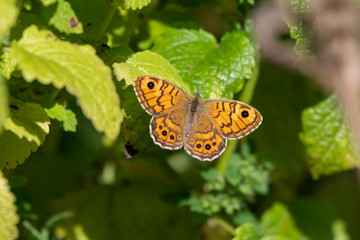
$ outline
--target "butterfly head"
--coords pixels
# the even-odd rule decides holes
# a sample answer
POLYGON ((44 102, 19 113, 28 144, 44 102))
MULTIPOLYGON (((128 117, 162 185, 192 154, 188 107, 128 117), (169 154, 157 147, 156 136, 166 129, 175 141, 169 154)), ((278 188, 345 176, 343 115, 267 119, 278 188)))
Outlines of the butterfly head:
POLYGON ((193 99, 199 99, 199 101, 201 97, 199 91, 198 91, 194 94, 193 99))

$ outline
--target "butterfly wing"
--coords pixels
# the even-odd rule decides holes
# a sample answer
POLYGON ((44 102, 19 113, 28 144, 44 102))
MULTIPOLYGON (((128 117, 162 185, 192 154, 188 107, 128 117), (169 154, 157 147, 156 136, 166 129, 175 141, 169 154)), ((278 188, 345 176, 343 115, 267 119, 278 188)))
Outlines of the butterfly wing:
POLYGON ((150 123, 150 132, 151 136, 154 141, 154 143, 165 149, 176 150, 174 149, 179 149, 183 146, 184 140, 184 132, 186 121, 185 106, 178 108, 174 111, 169 112, 159 116, 153 116, 150 123))
POLYGON ((180 88, 168 81, 163 78, 147 75, 137 77, 134 83, 134 89, 137 97, 141 105, 147 113, 154 116, 164 114, 167 110, 171 110, 173 108, 180 107, 187 103, 191 98, 191 96, 180 88))
POLYGON ((190 131, 185 141, 185 151, 190 155, 202 161, 210 161, 220 156, 226 148, 227 143, 227 139, 221 136, 220 132, 214 125, 214 124, 206 114, 205 112, 200 109, 198 109, 190 131))
POLYGON ((219 131, 221 135, 229 139, 238 139, 243 137, 247 135, 256 129, 262 122, 263 117, 258 110, 251 106, 242 102, 233 100, 203 100, 202 103, 202 107, 213 123, 219 131))

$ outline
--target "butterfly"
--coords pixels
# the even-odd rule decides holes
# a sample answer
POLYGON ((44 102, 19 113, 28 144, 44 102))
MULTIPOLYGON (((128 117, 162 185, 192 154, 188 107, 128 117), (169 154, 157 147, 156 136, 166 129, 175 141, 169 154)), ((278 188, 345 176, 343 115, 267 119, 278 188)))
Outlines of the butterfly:
POLYGON ((239 139, 247 135, 256 129, 261 123, 263 118, 259 111, 253 107, 240 101, 232 100, 225 100, 213 99, 201 100, 198 91, 193 97, 179 87, 167 80, 159 77, 148 75, 144 75, 136 78, 134 85, 134 90, 141 105, 147 113, 153 116, 150 122, 150 134, 155 144, 165 149, 175 150, 183 147, 189 155, 202 161, 210 161, 220 156, 226 148, 227 144, 227 140, 239 139))

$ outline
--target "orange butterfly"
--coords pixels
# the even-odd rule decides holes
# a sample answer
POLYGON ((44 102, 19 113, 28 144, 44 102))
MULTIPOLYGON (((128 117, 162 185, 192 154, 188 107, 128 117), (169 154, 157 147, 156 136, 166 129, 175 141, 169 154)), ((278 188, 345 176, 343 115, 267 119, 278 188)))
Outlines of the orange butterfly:
POLYGON ((227 139, 239 139, 247 135, 256 129, 262 122, 262 115, 253 107, 240 101, 211 99, 207 100, 201 100, 198 92, 192 97, 186 92, 172 83, 162 78, 148 75, 137 77, 134 84, 134 90, 141 105, 147 113, 153 116, 150 122, 150 133, 154 143, 165 149, 175 150, 184 146, 186 152, 191 156, 204 161, 210 161, 220 156, 226 148, 227 144, 227 139))

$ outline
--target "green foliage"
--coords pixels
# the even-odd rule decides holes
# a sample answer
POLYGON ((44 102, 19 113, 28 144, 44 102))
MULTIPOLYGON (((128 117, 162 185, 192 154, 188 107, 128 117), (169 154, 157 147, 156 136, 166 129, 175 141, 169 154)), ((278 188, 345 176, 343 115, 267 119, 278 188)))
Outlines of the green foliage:
POLYGON ((91 119, 96 129, 101 132, 104 131, 108 137, 114 139, 118 134, 120 130, 120 124, 122 120, 122 114, 119 108, 119 102, 113 82, 111 80, 110 69, 97 57, 93 48, 88 45, 81 46, 61 41, 49 31, 45 30, 38 30, 36 26, 31 26, 25 30, 22 38, 17 42, 13 42, 11 55, 16 61, 18 66, 21 70, 26 81, 32 81, 36 78, 40 82, 44 84, 52 84, 58 88, 65 87, 69 92, 77 97, 78 102, 86 116, 91 119))
POLYGON ((235 229, 235 236, 232 240, 246 240, 244 239, 253 240, 273 240, 277 239, 284 240, 304 240, 308 239, 296 226, 292 217, 287 208, 283 204, 279 203, 275 203, 270 209, 263 213, 259 222, 255 224, 245 223, 235 229))
POLYGON ((25 103, 12 97, 10 100, 10 112, 8 117, 3 124, 4 130, 0 135, 0 167, 2 170, 5 166, 9 168, 14 168, 19 164, 23 163, 25 159, 29 156, 31 152, 35 152, 40 145, 44 143, 45 137, 49 132, 49 126, 50 122, 44 109, 39 104, 29 103, 25 103))
POLYGON ((336 98, 333 96, 323 101, 316 105, 305 110, 302 115, 303 130, 299 137, 306 147, 306 150, 309 156, 308 163, 312 174, 314 178, 318 178, 321 175, 328 175, 353 168, 359 164, 352 136, 349 131, 349 127, 347 122, 344 118, 341 110, 336 102, 336 98))
POLYGON ((2 125, 5 121, 8 116, 8 92, 6 83, 2 76, 0 74, 0 135, 2 130, 2 125))
POLYGON ((140 9, 150 4, 151 0, 114 0, 113 2, 112 0, 112 5, 121 7, 121 8, 126 10, 131 9, 133 10, 140 9))
POLYGON ((127 85, 132 85, 135 80, 137 76, 146 75, 152 75, 162 77, 169 80, 175 84, 182 88, 186 91, 188 88, 185 84, 181 82, 180 77, 177 72, 177 69, 172 66, 165 58, 158 54, 154 53, 150 51, 142 51, 144 52, 139 52, 130 57, 125 63, 116 63, 113 65, 114 73, 119 81, 125 79, 127 85))
POLYGON ((346 227, 344 222, 340 220, 334 222, 332 226, 333 238, 335 240, 349 240, 351 239, 347 232, 346 231, 346 227))
MULTIPOLYGON (((176 207, 165 202, 158 197, 167 192, 173 187, 171 183, 167 183, 154 175, 150 180, 140 175, 139 176, 130 169, 125 169, 118 174, 121 180, 112 185, 108 186, 102 185, 93 186, 85 190, 75 192, 69 194, 55 203, 54 208, 60 210, 66 209, 74 214, 74 216, 63 221, 57 225, 55 230, 59 236, 66 237, 66 239, 79 239, 83 238, 94 239, 138 239, 145 236, 149 239, 194 239, 198 237, 199 231, 191 231, 191 224, 187 220, 187 213, 176 207), (173 223, 165 231, 163 228, 169 221, 173 223), (103 222, 98 220, 103 218, 103 222)), ((156 170, 149 164, 145 164, 150 170, 156 170)))
POLYGON ((57 121, 62 122, 63 127, 65 131, 69 131, 74 132, 76 131, 77 120, 76 119, 75 113, 70 110, 65 108, 66 107, 56 102, 53 103, 47 107, 45 107, 45 110, 49 118, 59 120, 57 121))
POLYGON ((50 20, 49 23, 51 25, 61 32, 68 34, 72 33, 77 34, 79 34, 83 33, 83 27, 81 21, 80 23, 75 13, 73 9, 72 9, 70 4, 66 1, 62 0, 57 0, 57 8, 55 13, 50 20))
MULTIPOLYGON (((295 39, 296 43, 294 47, 294 51, 300 56, 312 55, 312 49, 311 38, 310 33, 304 19, 305 19, 308 13, 310 8, 310 4, 309 0, 292 0, 290 1, 282 1, 282 4, 287 5, 285 4, 290 4, 290 8, 296 17, 294 18, 288 18, 290 19, 284 18, 287 24, 290 29, 290 34, 291 38, 295 39)), ((286 13, 285 16, 289 16, 286 13)))
MULTIPOLYGON (((9 33, 10 29, 16 22, 19 10, 16 6, 16 0, 2 0, 0 3, 0 40, 9 33)), ((1 47, 1 42, 0 45, 1 47)))
POLYGON ((0 239, 8 240, 17 239, 18 237, 18 230, 16 225, 19 221, 19 217, 16 212, 15 198, 13 194, 10 190, 7 179, 6 179, 3 174, 0 170, 0 239))
POLYGON ((232 98, 234 94, 242 89, 246 79, 250 79, 253 73, 252 71, 255 65, 255 51, 249 38, 241 31, 237 31, 229 32, 223 36, 218 46, 216 44, 215 38, 210 34, 201 30, 172 29, 157 39, 154 46, 153 51, 157 52, 164 56, 179 70, 179 74, 190 87, 192 93, 199 91, 204 98, 232 98))
MULTIPOLYGON (((0 239, 200 239, 274 240, 321 239, 347 240, 360 238, 358 223, 359 202, 358 183, 353 171, 313 181, 323 175, 331 175, 357 166, 353 142, 348 128, 334 97, 307 109, 303 110, 324 98, 318 88, 298 74, 259 60, 258 44, 252 34, 252 23, 249 14, 260 1, 250 0, 222 1, 205 0, 167 1, 133 0, 100 1, 96 0, 25 0, 21 1, 1 0, 0 7, 0 169, 8 168, 0 173, 0 239), (136 77, 147 74, 164 77, 192 95, 198 90, 203 98, 217 98, 240 99, 258 108, 264 117, 264 122, 258 130, 246 138, 239 149, 236 141, 229 141, 227 150, 220 158, 210 163, 194 160, 182 150, 176 152, 164 150, 155 145, 149 134, 150 116, 141 108, 132 86, 136 77)), ((310 7, 309 0, 294 0, 289 2, 298 19, 285 19, 289 27, 290 37, 296 40, 294 50, 301 57, 311 56, 314 51, 306 19, 310 7)))
POLYGON ((269 181, 269 171, 272 167, 267 163, 259 163, 256 156, 250 153, 247 145, 243 145, 242 150, 242 155, 236 154, 232 155, 226 171, 224 175, 221 175, 216 169, 212 168, 202 172, 202 176, 205 181, 205 192, 200 194, 196 193, 192 194, 188 199, 183 201, 181 204, 189 206, 192 211, 208 215, 212 215, 222 211, 231 216, 235 213, 244 209, 247 202, 251 202, 254 198, 256 193, 261 194, 267 194, 269 181))

